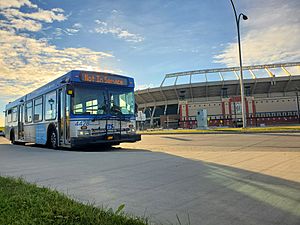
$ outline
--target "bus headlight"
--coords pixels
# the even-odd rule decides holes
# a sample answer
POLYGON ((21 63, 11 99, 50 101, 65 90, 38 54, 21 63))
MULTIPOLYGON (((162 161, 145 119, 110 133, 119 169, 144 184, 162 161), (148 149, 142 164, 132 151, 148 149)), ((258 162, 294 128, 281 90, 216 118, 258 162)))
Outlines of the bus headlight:
POLYGON ((135 133, 135 129, 134 125, 130 124, 129 127, 128 132, 131 133, 135 133))
POLYGON ((91 134, 90 130, 78 130, 78 136, 87 136, 91 134))

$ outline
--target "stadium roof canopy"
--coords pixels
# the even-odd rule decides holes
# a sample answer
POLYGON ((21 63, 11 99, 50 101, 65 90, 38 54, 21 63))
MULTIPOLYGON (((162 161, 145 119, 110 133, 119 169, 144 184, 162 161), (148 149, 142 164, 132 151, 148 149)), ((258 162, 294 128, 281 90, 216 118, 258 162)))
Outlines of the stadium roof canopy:
MULTIPOLYGON (((230 96, 239 95, 240 91, 239 81, 240 77, 239 72, 239 67, 232 67, 228 68, 225 68, 198 70, 174 73, 166 74, 160 86, 155 88, 150 88, 136 91, 136 101, 138 105, 152 105, 165 104, 173 102, 177 102, 182 99, 194 101, 194 99, 204 98, 208 99, 211 97, 221 96, 222 90, 226 89, 227 95, 230 96)), ((300 62, 294 62, 290 63, 284 63, 248 66, 243 66, 244 86, 253 95, 258 94, 283 93, 294 92, 292 91, 300 90, 300 62)))

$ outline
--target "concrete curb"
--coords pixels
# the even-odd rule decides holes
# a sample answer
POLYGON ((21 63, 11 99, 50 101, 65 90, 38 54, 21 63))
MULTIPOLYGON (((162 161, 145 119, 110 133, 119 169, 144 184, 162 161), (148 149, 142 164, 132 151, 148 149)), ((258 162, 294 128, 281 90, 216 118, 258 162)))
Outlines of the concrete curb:
POLYGON ((270 133, 300 133, 300 130, 283 130, 281 131, 241 131, 243 132, 235 131, 223 131, 199 132, 162 132, 144 132, 138 134, 145 135, 169 135, 192 134, 254 134, 259 133, 257 134, 270 133))

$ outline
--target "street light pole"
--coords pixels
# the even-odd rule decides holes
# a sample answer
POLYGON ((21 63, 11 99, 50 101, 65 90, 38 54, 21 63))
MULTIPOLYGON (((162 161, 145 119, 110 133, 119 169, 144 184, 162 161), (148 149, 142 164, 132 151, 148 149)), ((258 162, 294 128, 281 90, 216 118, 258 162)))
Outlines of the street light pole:
POLYGON ((298 121, 300 125, 300 111, 299 100, 298 87, 296 90, 296 97, 297 109, 298 121))
POLYGON ((241 95, 242 113, 243 128, 246 128, 247 126, 247 122, 245 105, 244 92, 243 76, 242 61, 241 47, 240 32, 240 28, 239 26, 241 15, 244 21, 248 19, 248 17, 242 13, 240 13, 237 17, 237 13, 234 4, 232 0, 230 0, 231 3, 233 8, 236 22, 237 27, 238 39, 239 60, 240 68, 240 87, 241 95))

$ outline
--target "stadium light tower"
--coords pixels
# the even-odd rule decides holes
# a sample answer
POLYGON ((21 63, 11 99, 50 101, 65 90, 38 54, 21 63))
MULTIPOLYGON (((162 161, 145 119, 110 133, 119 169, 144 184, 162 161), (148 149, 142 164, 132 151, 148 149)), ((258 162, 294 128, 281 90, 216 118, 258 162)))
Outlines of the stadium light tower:
POLYGON ((242 13, 241 12, 238 16, 233 1, 234 0, 230 0, 232 5, 235 16, 236 23, 237 27, 238 39, 239 60, 240 66, 240 82, 241 98, 242 110, 242 114, 243 128, 246 128, 247 124, 247 120, 246 115, 244 93, 243 75, 242 62, 241 48, 240 31, 240 18, 242 17, 243 20, 247 20, 248 18, 247 16, 242 13))

